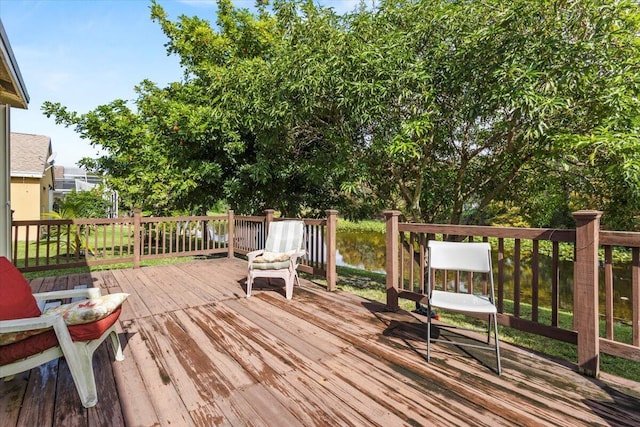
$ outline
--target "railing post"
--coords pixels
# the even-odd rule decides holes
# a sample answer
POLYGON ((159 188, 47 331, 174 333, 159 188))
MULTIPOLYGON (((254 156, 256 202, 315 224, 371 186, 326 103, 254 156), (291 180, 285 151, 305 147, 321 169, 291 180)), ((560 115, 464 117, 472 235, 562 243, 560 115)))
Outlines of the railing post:
POLYGON ((266 237, 268 234, 270 224, 273 220, 275 211, 272 209, 266 209, 265 211, 264 209, 265 217, 265 223, 264 234, 262 242, 263 245, 266 241, 266 237))
POLYGON ((272 209, 266 209, 265 211, 264 209, 265 217, 265 224, 267 231, 269 225, 273 220, 275 211, 272 209))
POLYGON ((134 217, 134 253, 133 268, 140 268, 141 259, 142 239, 143 239, 142 235, 141 218, 142 214, 140 209, 135 209, 133 213, 134 217))
POLYGON ((386 282, 387 304, 387 309, 391 311, 395 311, 399 310, 398 299, 399 261, 398 227, 399 211, 391 210, 383 211, 386 219, 386 282))
POLYGON ((327 291, 336 291, 337 273, 336 269, 337 233, 337 220, 338 210, 326 210, 327 220, 327 225, 326 248, 327 252, 326 261, 326 269, 327 291))
POLYGON ((576 234, 574 272, 574 327, 578 333, 578 371, 585 375, 595 377, 599 376, 599 327, 598 304, 598 257, 600 218, 603 212, 597 211, 579 211, 572 213, 576 223, 576 234))
POLYGON ((234 258, 234 242, 235 238, 234 233, 235 233, 234 212, 233 210, 228 210, 228 258, 234 258))

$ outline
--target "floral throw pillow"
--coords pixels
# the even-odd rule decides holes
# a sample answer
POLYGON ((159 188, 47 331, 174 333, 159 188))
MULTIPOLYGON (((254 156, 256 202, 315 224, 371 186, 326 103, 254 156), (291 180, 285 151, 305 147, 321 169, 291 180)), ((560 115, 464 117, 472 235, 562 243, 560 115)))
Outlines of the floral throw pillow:
POLYGON ((126 293, 115 293, 93 298, 79 301, 50 308, 43 313, 43 315, 52 315, 61 314, 67 325, 73 325, 90 323, 106 317, 115 311, 127 298, 130 295, 126 293))

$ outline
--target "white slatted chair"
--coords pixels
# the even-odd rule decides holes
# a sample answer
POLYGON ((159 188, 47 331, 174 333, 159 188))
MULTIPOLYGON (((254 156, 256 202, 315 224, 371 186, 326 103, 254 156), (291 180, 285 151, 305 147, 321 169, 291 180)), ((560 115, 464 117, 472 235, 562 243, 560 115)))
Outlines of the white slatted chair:
POLYGON ((271 222, 264 249, 251 252, 247 254, 248 260, 248 272, 246 297, 251 296, 253 282, 256 277, 281 278, 285 283, 285 295, 289 301, 292 297, 294 282, 299 285, 297 273, 298 259, 306 254, 304 247, 304 221, 285 220, 271 222))
MULTIPOLYGON (((500 360, 497 320, 497 310, 495 303, 490 244, 485 242, 452 242, 428 241, 428 314, 435 308, 457 312, 474 314, 481 318, 485 316, 488 322, 486 345, 466 342, 437 339, 427 340, 427 360, 430 361, 431 341, 440 342, 495 351, 498 375, 502 372, 500 360), (441 290, 436 290, 431 282, 435 276, 435 270, 457 272, 485 273, 488 277, 488 295, 480 295, 467 293, 471 286, 467 286, 468 290, 446 291, 446 283, 441 290), (494 344, 491 346, 491 336, 492 322, 494 331, 494 344)), ((431 316, 427 316, 428 320, 428 337, 431 337, 431 316)))

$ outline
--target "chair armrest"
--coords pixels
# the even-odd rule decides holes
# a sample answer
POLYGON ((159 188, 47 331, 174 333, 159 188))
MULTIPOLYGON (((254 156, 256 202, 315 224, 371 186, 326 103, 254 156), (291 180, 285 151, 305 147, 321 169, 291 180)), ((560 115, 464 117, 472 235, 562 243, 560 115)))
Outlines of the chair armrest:
POLYGON ((42 329, 51 328, 59 320, 56 318, 61 318, 61 315, 57 315, 53 316, 43 316, 28 318, 0 321, 0 333, 4 333, 19 332, 37 329, 42 329))
POLYGON ((292 257, 302 257, 306 255, 306 250, 301 250, 297 252, 296 251, 293 255, 292 253, 292 257))
POLYGON ((301 250, 290 255, 289 261, 290 263, 290 268, 292 269, 296 269, 298 265, 298 258, 302 257, 306 255, 306 250, 301 250))
POLYGON ((58 291, 54 291, 42 293, 37 293, 33 294, 34 298, 39 301, 43 301, 60 299, 73 298, 83 297, 88 298, 96 298, 102 295, 99 288, 85 288, 83 289, 78 289, 58 291))
POLYGON ((264 252, 264 250, 262 248, 261 250, 257 250, 247 253, 248 260, 249 264, 251 264, 255 258, 263 254, 264 252))

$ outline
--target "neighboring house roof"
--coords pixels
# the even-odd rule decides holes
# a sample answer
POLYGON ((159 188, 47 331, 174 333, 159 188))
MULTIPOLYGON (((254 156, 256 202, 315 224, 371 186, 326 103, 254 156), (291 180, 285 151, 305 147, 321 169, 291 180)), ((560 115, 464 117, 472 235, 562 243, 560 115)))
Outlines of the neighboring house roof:
POLYGON ((51 153, 51 140, 48 136, 39 135, 16 133, 11 132, 10 137, 11 158, 10 161, 10 173, 11 177, 42 178, 46 172, 47 160, 51 153))

